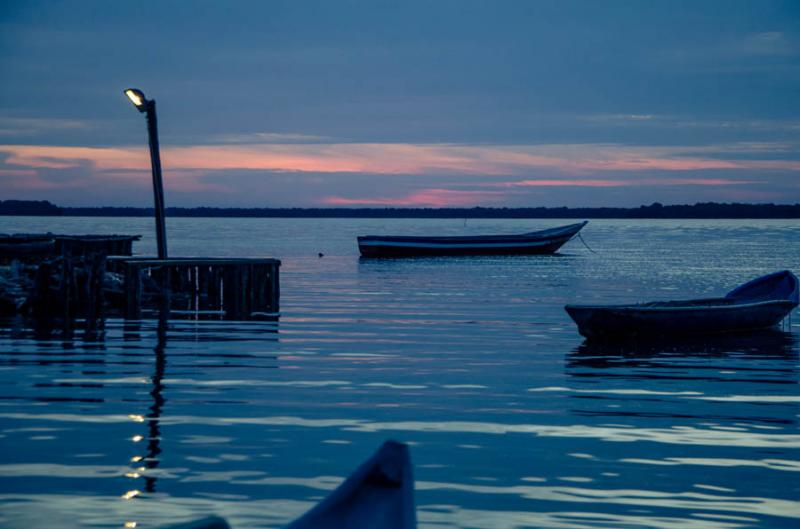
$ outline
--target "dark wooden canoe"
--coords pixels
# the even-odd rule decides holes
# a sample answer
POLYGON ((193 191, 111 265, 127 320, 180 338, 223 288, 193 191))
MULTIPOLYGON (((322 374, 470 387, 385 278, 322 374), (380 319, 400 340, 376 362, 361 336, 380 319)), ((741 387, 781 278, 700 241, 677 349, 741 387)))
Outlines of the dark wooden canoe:
POLYGON ((579 333, 590 339, 632 339, 644 337, 659 337, 692 336, 707 334, 746 331, 771 327, 782 321, 798 304, 798 279, 791 271, 782 271, 760 277, 737 287, 722 298, 654 302, 629 305, 567 305, 565 309, 578 326, 579 333))
MULTIPOLYGON (((407 444, 389 440, 322 501, 287 526, 286 529, 416 529, 416 518, 413 494, 414 488, 410 456, 407 444)), ((188 523, 165 527, 159 529, 230 529, 224 519, 213 516, 188 523)))
POLYGON ((357 469, 336 489, 327 497, 305 514, 286 527, 286 529, 331 529, 348 528, 371 529, 413 529, 417 526, 413 496, 413 481, 410 457, 407 445, 393 441, 386 441, 375 454, 357 469))
POLYGON ((552 254, 577 234, 589 221, 545 230, 513 235, 454 236, 358 236, 359 249, 363 257, 401 257, 424 256, 481 255, 505 255, 552 254))

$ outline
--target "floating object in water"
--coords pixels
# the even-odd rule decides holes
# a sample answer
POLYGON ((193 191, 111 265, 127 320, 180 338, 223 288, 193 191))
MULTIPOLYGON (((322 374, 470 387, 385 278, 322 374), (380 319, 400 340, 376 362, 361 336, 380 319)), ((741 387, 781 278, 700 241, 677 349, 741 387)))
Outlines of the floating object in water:
POLYGON ((535 254, 552 254, 577 234, 589 221, 529 233, 509 235, 460 236, 358 236, 359 249, 363 257, 449 256, 458 255, 512 255, 535 254))
MULTIPOLYGON (((413 477, 408 445, 389 440, 382 445, 379 450, 360 466, 326 498, 299 518, 288 525, 285 529, 413 529, 417 526, 413 496, 413 477)), ((160 529, 230 529, 223 518, 211 517, 188 523, 164 527, 160 529)))
POLYGON ((791 271, 782 271, 760 277, 744 284, 731 291, 724 298, 716 298, 655 302, 626 305, 567 305, 565 309, 578 326, 579 333, 590 339, 626 339, 642 337, 661 337, 686 336, 730 332, 739 332, 772 327, 781 322, 799 303, 798 279, 791 271))

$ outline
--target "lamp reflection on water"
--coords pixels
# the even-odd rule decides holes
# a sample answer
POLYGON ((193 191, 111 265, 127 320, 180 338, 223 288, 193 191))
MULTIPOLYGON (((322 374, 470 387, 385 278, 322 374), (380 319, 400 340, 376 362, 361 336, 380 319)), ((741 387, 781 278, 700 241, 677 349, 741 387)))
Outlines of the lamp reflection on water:
POLYGON ((141 494, 141 491, 135 489, 133 490, 127 491, 126 493, 122 495, 122 499, 128 500, 132 499, 141 494))
MULTIPOLYGON (((146 417, 148 426, 148 435, 147 456, 145 460, 145 466, 147 470, 155 469, 159 464, 158 457, 161 453, 160 443, 161 439, 160 426, 160 419, 165 400, 162 394, 163 390, 163 382, 166 366, 166 356, 165 352, 167 339, 168 317, 168 309, 160 311, 158 320, 157 339, 157 344, 154 350, 155 354, 155 366, 154 373, 151 378, 152 388, 150 392, 153 402, 146 417)), ((144 474, 145 485, 145 492, 155 492, 157 478, 144 474)))
MULTIPOLYGON (((159 314, 157 332, 157 343, 154 349, 155 355, 155 364, 153 376, 147 381, 153 386, 149 394, 152 398, 152 403, 146 416, 131 413, 128 417, 135 423, 147 423, 147 450, 144 456, 139 455, 131 457, 130 464, 143 462, 144 466, 139 466, 124 475, 132 479, 142 478, 144 482, 144 492, 151 493, 156 492, 157 477, 147 474, 152 470, 157 468, 160 462, 158 457, 161 453, 160 440, 161 442, 160 421, 163 407, 166 401, 162 394, 163 390, 163 382, 166 366, 166 350, 168 322, 168 313, 162 310, 159 314)), ((143 492, 137 489, 132 489, 121 496, 123 500, 133 500, 143 492)), ((140 323, 126 323, 126 331, 131 332, 134 328, 139 329, 140 323)), ((135 435, 130 440, 136 444, 146 439, 144 435, 135 435)), ((136 528, 137 521, 125 521, 123 528, 136 528)))

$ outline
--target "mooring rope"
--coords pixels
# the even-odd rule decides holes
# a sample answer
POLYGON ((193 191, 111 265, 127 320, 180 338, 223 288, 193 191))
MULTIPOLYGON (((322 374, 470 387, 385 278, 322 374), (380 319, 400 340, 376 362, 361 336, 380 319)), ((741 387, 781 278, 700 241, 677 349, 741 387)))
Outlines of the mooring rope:
POLYGON ((595 251, 585 242, 580 233, 578 233, 577 236, 588 250, 593 253, 599 253, 595 251))

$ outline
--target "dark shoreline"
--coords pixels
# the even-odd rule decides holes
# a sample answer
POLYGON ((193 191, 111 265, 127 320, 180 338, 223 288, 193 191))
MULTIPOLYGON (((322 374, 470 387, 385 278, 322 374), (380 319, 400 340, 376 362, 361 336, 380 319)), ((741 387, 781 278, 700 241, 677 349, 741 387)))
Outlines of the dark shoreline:
MULTIPOLYGON (((511 208, 476 207, 470 208, 262 208, 168 207, 165 214, 169 217, 241 218, 477 218, 487 219, 492 218, 523 219, 531 218, 630 219, 635 218, 648 219, 800 219, 800 204, 785 204, 698 203, 691 205, 665 205, 654 203, 633 208, 590 207, 580 208, 555 207, 511 208)), ((0 200, 0 216, 68 216, 119 217, 153 217, 153 208, 129 207, 60 207, 47 201, 0 200)))

